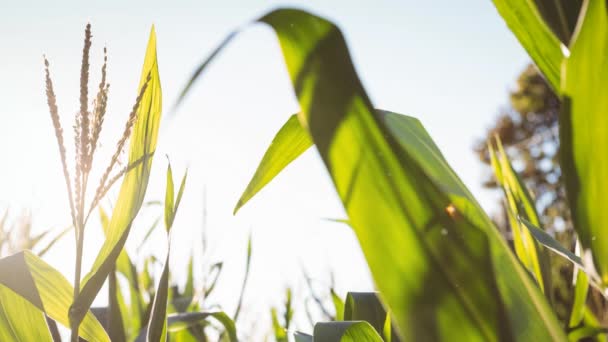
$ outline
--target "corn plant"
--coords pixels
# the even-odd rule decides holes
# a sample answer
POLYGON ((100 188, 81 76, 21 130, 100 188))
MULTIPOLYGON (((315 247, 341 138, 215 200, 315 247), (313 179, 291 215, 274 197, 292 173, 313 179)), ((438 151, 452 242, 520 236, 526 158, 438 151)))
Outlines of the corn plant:
POLYGON ((132 222, 142 205, 148 181, 153 154, 155 149, 161 110, 161 92, 156 59, 156 37, 152 29, 136 100, 127 120, 123 133, 94 193, 88 207, 86 205, 88 180, 106 111, 109 88, 106 78, 106 56, 101 71, 102 75, 97 94, 89 107, 88 87, 89 73, 89 56, 91 45, 91 25, 86 26, 80 78, 80 108, 75 117, 74 130, 74 148, 75 154, 74 171, 69 170, 65 142, 48 60, 44 58, 46 92, 49 109, 58 144, 65 182, 71 221, 74 228, 76 244, 75 277, 72 286, 60 273, 34 254, 26 250, 0 260, 0 289, 4 295, 2 340, 32 340, 47 341, 51 340, 43 313, 55 321, 71 329, 71 341, 77 341, 79 336, 89 341, 108 341, 109 337, 89 309, 95 297, 101 288, 122 249, 132 222), (89 273, 81 279, 81 266, 85 226, 91 213, 113 184, 122 178, 123 182, 110 223, 107 237, 89 273), (118 160, 130 139, 127 167, 117 168, 118 160))
MULTIPOLYGON (((235 209, 235 213, 285 167, 311 146, 315 145, 331 177, 348 216, 347 221, 356 234, 385 307, 390 310, 398 336, 403 340, 452 340, 456 331, 460 340, 495 340, 558 341, 595 336, 607 328, 589 325, 593 316, 582 322, 588 283, 604 292, 608 284, 608 232, 605 228, 608 218, 602 206, 606 198, 607 161, 598 152, 608 148, 606 121, 608 81, 608 14, 606 2, 601 0, 583 0, 581 8, 559 2, 519 0, 494 0, 497 9, 562 100, 565 108, 560 119, 561 161, 573 217, 581 248, 581 258, 560 245, 539 227, 537 215, 527 192, 498 146, 500 157, 494 156, 496 173, 503 187, 515 236, 515 254, 511 251, 492 222, 451 168, 421 124, 414 118, 374 108, 357 76, 340 30, 328 20, 299 10, 281 9, 270 12, 256 21, 270 26, 276 32, 301 112, 291 117, 276 135, 235 209), (550 305, 547 250, 560 253, 578 266, 576 298, 569 327, 561 327, 550 305), (577 20, 575 32, 568 32, 569 20, 577 20)), ((336 324, 323 341, 354 340, 382 341, 367 322, 336 324)), ((237 32, 233 32, 198 68, 184 88, 177 104, 190 91, 194 82, 237 32)), ((298 333, 296 339, 307 340, 306 336, 298 333)))

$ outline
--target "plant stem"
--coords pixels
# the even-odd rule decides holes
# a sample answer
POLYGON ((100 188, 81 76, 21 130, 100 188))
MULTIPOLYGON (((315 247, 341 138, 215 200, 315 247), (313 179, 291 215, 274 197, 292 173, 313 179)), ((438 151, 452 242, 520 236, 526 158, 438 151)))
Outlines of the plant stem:
MULTIPOLYGON (((78 234, 76 250, 75 276, 74 279, 74 285, 73 304, 79 295, 80 290, 81 268, 82 262, 83 240, 83 234, 84 230, 80 226, 76 229, 78 230, 78 234)), ((72 321, 72 318, 70 316, 71 334, 71 342, 78 342, 78 333, 80 322, 72 321)))

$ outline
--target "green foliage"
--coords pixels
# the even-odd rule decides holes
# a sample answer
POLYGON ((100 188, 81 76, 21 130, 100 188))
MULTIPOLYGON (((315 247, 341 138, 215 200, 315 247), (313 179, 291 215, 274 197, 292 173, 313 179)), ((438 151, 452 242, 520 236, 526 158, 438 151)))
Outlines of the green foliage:
MULTIPOLYGON (((23 251, 16 254, 0 259, 0 284, 18 294, 52 319, 65 326, 70 327, 68 315, 72 299, 73 288, 65 278, 59 272, 29 251, 23 251)), ((89 341, 109 341, 109 338, 102 326, 88 309, 87 309, 79 331, 79 335, 89 341)))

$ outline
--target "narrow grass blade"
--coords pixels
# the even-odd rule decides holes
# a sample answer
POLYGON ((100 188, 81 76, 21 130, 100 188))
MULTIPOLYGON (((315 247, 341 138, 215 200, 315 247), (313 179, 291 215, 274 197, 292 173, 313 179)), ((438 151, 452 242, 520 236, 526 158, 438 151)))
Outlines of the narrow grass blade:
POLYGON ((71 318, 75 321, 80 321, 98 293, 123 248, 132 223, 143 203, 149 178, 153 155, 155 151, 162 107, 162 99, 156 52, 156 37, 154 28, 152 28, 146 52, 139 89, 144 85, 149 75, 150 80, 137 111, 137 117, 131 138, 128 163, 132 164, 139 160, 143 160, 128 172, 124 177, 112 216, 107 237, 97 256, 91 269, 82 282, 82 289, 71 310, 71 318))
POLYGON ((548 81, 554 91, 559 92, 560 88, 560 70, 563 56, 560 41, 551 30, 549 26, 544 21, 533 0, 493 0, 495 6, 499 13, 503 18, 507 25, 536 64, 548 81))
POLYGON ((146 341, 151 342, 164 342, 167 338, 167 321, 169 290, 169 274, 170 238, 170 233, 185 186, 187 172, 183 175, 177 198, 174 198, 174 185, 171 167, 169 162, 167 170, 167 179, 165 201, 165 219, 167 235, 167 255, 157 290, 155 294, 152 306, 152 311, 148 325, 146 341))
MULTIPOLYGON (((29 251, 23 251, 16 254, 0 259, 0 284, 10 289, 33 305, 54 320, 66 327, 70 327, 68 315, 69 309, 72 302, 73 288, 62 274, 29 251)), ((103 341, 111 341, 102 326, 89 310, 87 310, 79 330, 80 336, 90 342, 103 341)))

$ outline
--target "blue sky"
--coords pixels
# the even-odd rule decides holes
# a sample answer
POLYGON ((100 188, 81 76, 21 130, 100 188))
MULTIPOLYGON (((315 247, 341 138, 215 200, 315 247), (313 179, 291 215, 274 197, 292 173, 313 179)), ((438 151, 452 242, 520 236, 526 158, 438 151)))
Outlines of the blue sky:
MULTIPOLYGON (((186 1, 21 2, 10 4, 0 1, 0 120, 0 154, 5 162, 0 183, 0 207, 10 207, 15 214, 22 208, 32 208, 36 229, 67 226, 69 217, 59 159, 44 96, 42 54, 48 55, 65 128, 69 126, 76 110, 83 30, 87 20, 93 24, 92 85, 97 84, 103 45, 109 48, 110 101, 96 168, 104 168, 134 99, 150 25, 156 25, 165 114, 193 69, 230 31, 274 8, 293 6, 311 11, 335 21, 344 32, 359 75, 376 107, 419 117, 454 168, 487 209, 493 209, 496 196, 481 190, 482 169, 471 148, 497 115, 518 72, 524 68, 529 59, 499 17, 490 0, 434 1, 186 1)), ((301 278, 301 265, 322 282, 328 282, 330 269, 334 272, 339 293, 373 288, 356 240, 348 228, 323 219, 344 217, 343 211, 316 151, 308 151, 234 217, 231 211, 271 139, 289 115, 299 110, 272 30, 257 24, 244 31, 221 55, 194 88, 174 118, 163 120, 157 156, 169 155, 176 176, 189 167, 189 179, 183 203, 174 226, 172 265, 178 279, 183 276, 183 268, 192 249, 199 259, 203 189, 207 189, 209 243, 213 252, 205 261, 225 260, 225 276, 221 279, 218 299, 230 312, 235 306, 241 279, 247 235, 252 231, 254 252, 251 283, 247 293, 245 314, 268 316, 268 306, 280 302, 285 286, 295 286, 297 293, 306 293, 301 278)), ((73 241, 67 237, 47 259, 72 279, 73 241)), ((163 199, 166 158, 156 158, 147 199, 163 199)), ((148 225, 160 212, 150 208, 142 213, 127 244, 132 251, 148 225)), ((88 227, 85 271, 103 241, 98 225, 88 227)), ((143 252, 163 255, 163 235, 160 229, 143 252)))

